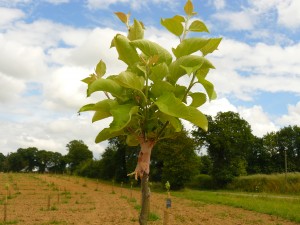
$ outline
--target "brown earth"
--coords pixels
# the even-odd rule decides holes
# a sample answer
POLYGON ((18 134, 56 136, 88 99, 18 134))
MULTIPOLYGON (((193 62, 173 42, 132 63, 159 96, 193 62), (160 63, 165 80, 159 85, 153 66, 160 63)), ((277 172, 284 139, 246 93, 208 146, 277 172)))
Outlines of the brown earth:
MULTIPOLYGON (((58 176, 30 174, 0 174, 0 224, 2 224, 4 212, 4 201, 6 193, 5 184, 9 182, 9 193, 11 197, 8 198, 7 211, 7 220, 9 224, 32 225, 61 224, 65 224, 69 225, 73 224, 80 225, 90 224, 99 225, 138 225, 138 208, 140 201, 140 195, 139 191, 133 190, 132 192, 127 188, 114 187, 105 184, 90 180, 65 176, 58 176)), ((244 224, 271 225, 294 225, 298 224, 277 217, 231 207, 190 201, 172 197, 172 207, 169 211, 169 225, 240 225, 244 224)), ((160 218, 155 221, 151 221, 147 224, 152 225, 163 224, 163 220, 165 207, 165 199, 166 195, 160 194, 152 193, 151 200, 151 211, 160 218)))

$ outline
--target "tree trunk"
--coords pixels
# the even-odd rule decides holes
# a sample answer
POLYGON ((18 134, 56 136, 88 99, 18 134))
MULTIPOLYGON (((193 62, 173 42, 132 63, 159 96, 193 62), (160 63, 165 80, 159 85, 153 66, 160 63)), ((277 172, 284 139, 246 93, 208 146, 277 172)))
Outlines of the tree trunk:
POLYGON ((150 207, 150 189, 148 183, 149 185, 148 178, 149 180, 149 175, 145 173, 141 179, 141 189, 142 195, 141 210, 139 218, 139 224, 142 225, 147 225, 148 217, 149 217, 150 207))
POLYGON ((150 162, 151 152, 153 147, 155 143, 155 141, 151 140, 144 140, 144 138, 140 138, 140 143, 141 149, 139 153, 137 165, 134 173, 136 177, 136 180, 139 176, 141 180, 141 191, 142 193, 141 210, 139 218, 139 224, 142 225, 147 225, 148 217, 149 217, 150 205, 150 193, 149 182, 150 162))

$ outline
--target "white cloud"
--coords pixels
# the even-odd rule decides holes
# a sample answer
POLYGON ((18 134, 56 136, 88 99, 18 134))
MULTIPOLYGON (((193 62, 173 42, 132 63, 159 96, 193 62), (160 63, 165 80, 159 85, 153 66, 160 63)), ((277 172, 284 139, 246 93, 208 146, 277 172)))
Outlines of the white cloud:
POLYGON ((19 4, 27 4, 31 2, 33 0, 1 0, 0 2, 0 6, 11 7, 15 6, 19 4))
POLYGON ((82 140, 88 145, 90 150, 94 152, 94 157, 98 158, 101 153, 103 153, 107 143, 105 142, 99 144, 95 144, 94 140, 101 127, 99 124, 90 125, 90 117, 82 116, 75 116, 71 117, 61 117, 51 121, 36 118, 36 120, 30 122, 28 121, 20 123, 7 121, 0 121, 1 128, 0 133, 1 137, 5 137, 5 140, 0 141, 1 151, 4 155, 9 152, 14 152, 19 148, 36 147, 41 150, 54 151, 59 152, 63 154, 67 154, 66 148, 66 144, 73 140, 82 140))
POLYGON ((295 125, 299 126, 300 122, 300 102, 299 102, 295 105, 288 105, 288 113, 287 115, 283 115, 279 118, 277 120, 278 124, 283 125, 281 126, 295 125))
POLYGON ((300 9, 300 1, 298 0, 284 0, 286 1, 281 1, 279 2, 281 3, 277 4, 278 16, 278 23, 292 29, 300 27, 300 13, 299 15, 300 9))
POLYGON ((7 74, 9 76, 17 78, 29 79, 40 76, 46 72, 47 66, 45 60, 44 50, 40 47, 36 46, 27 46, 16 41, 12 40, 6 36, 0 35, 1 54, 0 55, 0 72, 7 74))
POLYGON ((253 132, 252 133, 258 137, 261 137, 267 133, 270 132, 278 130, 278 127, 271 121, 269 116, 264 112, 261 106, 255 105, 253 107, 249 108, 242 107, 238 107, 238 112, 242 118, 246 120, 251 126, 253 132))
POLYGON ((239 98, 245 100, 252 100, 255 95, 253 95, 259 91, 280 92, 288 91, 296 94, 300 94, 300 67, 300 44, 291 45, 284 48, 276 45, 270 45, 259 43, 253 46, 234 40, 224 39, 219 47, 219 51, 217 51, 210 57, 213 64, 216 66, 217 70, 213 71, 212 72, 208 79, 212 80, 215 83, 216 89, 220 94, 234 94, 236 98, 239 98))
POLYGON ((0 91, 0 103, 6 103, 13 100, 18 99, 19 95, 25 90, 25 86, 24 82, 23 82, 18 79, 14 78, 10 76, 6 76, 6 75, 0 72, 0 82, 1 86, 0 91))
POLYGON ((226 29, 233 30, 252 30, 254 26, 256 21, 255 18, 252 13, 246 11, 234 12, 225 12, 227 11, 223 12, 215 13, 213 17, 221 22, 226 23, 227 25, 226 29))
POLYGON ((213 3, 215 7, 217 10, 221 10, 221 9, 225 8, 226 4, 226 1, 224 0, 214 0, 213 3))
POLYGON ((56 5, 67 3, 69 3, 70 0, 45 0, 46 2, 56 5))
POLYGON ((16 9, 6 8, 0 7, 0 27, 4 27, 12 22, 13 22, 25 17, 25 15, 22 10, 16 9))
POLYGON ((136 0, 88 0, 87 3, 87 7, 92 10, 97 9, 105 9, 112 5, 119 3, 128 3, 132 9, 136 10, 141 8, 142 7, 147 7, 149 3, 156 4, 165 4, 169 3, 169 8, 175 8, 173 7, 177 5, 177 3, 173 2, 171 4, 169 0, 142 0, 144 1, 136 0))

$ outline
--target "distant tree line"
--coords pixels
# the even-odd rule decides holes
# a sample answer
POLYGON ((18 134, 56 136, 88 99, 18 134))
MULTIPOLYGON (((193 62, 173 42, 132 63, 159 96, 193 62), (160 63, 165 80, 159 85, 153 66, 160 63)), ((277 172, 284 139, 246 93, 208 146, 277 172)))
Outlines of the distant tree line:
MULTIPOLYGON (((232 181, 234 177, 251 174, 261 174, 281 173, 285 172, 285 158, 288 172, 300 172, 300 127, 296 126, 285 127, 276 132, 271 132, 260 138, 253 135, 250 125, 238 113, 230 112, 220 112, 213 118, 208 115, 209 125, 208 133, 195 126, 190 134, 185 131, 179 133, 171 139, 164 139, 156 145, 152 153, 150 177, 151 181, 164 183, 169 180, 173 189, 181 189, 196 176, 200 174, 210 175, 213 179, 216 186, 221 187, 232 181)), ((16 153, 11 153, 5 156, 0 152, 0 171, 31 171, 59 173, 67 172, 87 177, 111 180, 118 182, 129 182, 128 173, 134 171, 139 150, 137 147, 131 147, 127 146, 123 137, 110 139, 108 146, 99 160, 93 159, 92 151, 81 140, 74 140, 66 145, 68 153, 64 156, 60 153, 37 149, 33 147, 25 149, 19 148, 16 153)))

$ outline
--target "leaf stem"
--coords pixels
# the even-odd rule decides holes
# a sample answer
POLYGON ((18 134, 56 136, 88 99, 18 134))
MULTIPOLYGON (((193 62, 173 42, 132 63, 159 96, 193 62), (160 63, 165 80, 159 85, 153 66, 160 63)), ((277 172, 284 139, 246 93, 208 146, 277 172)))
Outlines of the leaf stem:
POLYGON ((184 31, 181 38, 180 37, 180 42, 181 42, 185 39, 187 34, 188 34, 189 30, 188 29, 188 23, 190 19, 190 16, 187 16, 186 19, 184 29, 184 31))
POLYGON ((169 121, 166 121, 166 122, 158 133, 156 140, 157 138, 158 140, 164 130, 167 126, 169 123, 169 121))
POLYGON ((197 82, 194 82, 194 81, 196 77, 196 73, 194 71, 192 78, 188 87, 185 94, 184 95, 182 99, 182 100, 184 103, 186 99, 188 94, 191 89, 197 82))

